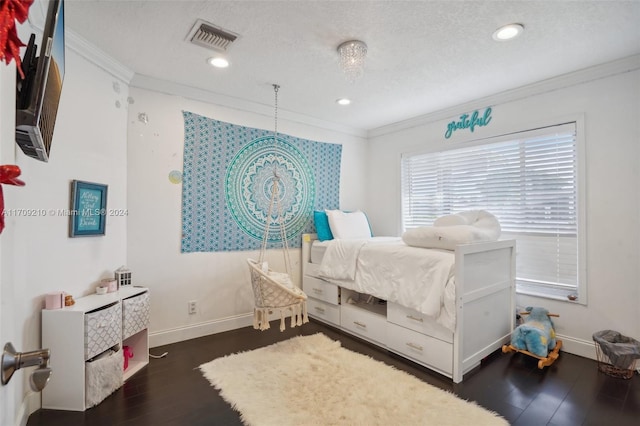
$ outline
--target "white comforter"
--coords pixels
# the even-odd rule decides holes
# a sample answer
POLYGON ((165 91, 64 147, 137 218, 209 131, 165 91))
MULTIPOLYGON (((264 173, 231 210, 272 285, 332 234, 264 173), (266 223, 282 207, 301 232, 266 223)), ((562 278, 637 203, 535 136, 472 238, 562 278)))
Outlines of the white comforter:
POLYGON ((342 287, 370 295, 414 309, 434 319, 442 325, 453 331, 455 327, 454 253, 450 251, 407 246, 400 238, 375 239, 366 240, 333 240, 325 252, 319 271, 321 277, 342 287))

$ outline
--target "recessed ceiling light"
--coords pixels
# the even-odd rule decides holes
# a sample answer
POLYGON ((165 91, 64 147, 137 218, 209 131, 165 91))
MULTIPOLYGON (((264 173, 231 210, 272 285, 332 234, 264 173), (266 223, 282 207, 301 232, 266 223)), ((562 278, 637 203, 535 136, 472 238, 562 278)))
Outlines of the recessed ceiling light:
POLYGON ((350 104, 351 102, 351 100, 346 98, 339 98, 341 99, 337 99, 336 102, 337 103, 340 105, 345 106, 350 104))
POLYGON ((222 57, 213 57, 208 59, 208 63, 213 66, 217 68, 225 68, 229 66, 229 64, 228 60, 222 57))
POLYGON ((493 34, 493 39, 497 41, 503 41, 510 40, 518 36, 523 32, 524 28, 523 24, 511 24, 498 28, 493 34))

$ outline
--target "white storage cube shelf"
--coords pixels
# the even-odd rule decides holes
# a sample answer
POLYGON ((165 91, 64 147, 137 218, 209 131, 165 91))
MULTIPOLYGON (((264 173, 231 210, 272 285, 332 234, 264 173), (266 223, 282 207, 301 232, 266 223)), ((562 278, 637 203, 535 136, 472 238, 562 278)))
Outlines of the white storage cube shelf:
POLYGON ((51 350, 50 363, 52 370, 51 379, 42 392, 42 408, 81 411, 88 409, 86 387, 87 362, 109 350, 119 351, 121 355, 123 346, 128 346, 133 353, 127 369, 121 373, 124 381, 148 364, 149 293, 147 288, 128 286, 104 295, 90 295, 76 299, 75 305, 61 309, 42 311, 42 345, 51 350))

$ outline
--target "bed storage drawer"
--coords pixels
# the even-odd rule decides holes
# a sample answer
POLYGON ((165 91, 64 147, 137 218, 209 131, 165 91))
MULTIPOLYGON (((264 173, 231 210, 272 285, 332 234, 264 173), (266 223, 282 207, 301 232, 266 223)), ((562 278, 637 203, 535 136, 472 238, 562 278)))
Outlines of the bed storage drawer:
POLYGON ((320 279, 306 275, 303 278, 303 291, 310 297, 336 305, 339 303, 339 290, 337 286, 320 279))
POLYGON ((85 325, 84 329, 85 333, 85 361, 95 356, 120 343, 122 334, 122 313, 121 304, 116 302, 112 305, 106 307, 92 312, 88 312, 84 315, 85 325))
POLYGON ((392 323, 388 323, 387 338, 388 349, 414 360, 446 375, 451 377, 452 373, 453 348, 452 344, 405 328, 392 323))
POLYGON ((318 319, 325 322, 338 326, 340 325, 340 306, 317 300, 312 298, 307 298, 307 308, 308 314, 314 318, 318 319))
POLYGON ((346 303, 341 305, 341 326, 345 329, 358 335, 368 340, 373 341, 385 346, 386 342, 387 328, 387 322, 385 316, 368 310, 362 307, 346 303))
POLYGON ((417 311, 397 304, 389 302, 387 308, 387 318, 389 322, 402 326, 409 329, 426 335, 431 336, 449 343, 453 343, 453 333, 449 330, 436 322, 436 321, 417 311))
POLYGON ((122 334, 123 340, 148 327, 150 314, 150 305, 149 292, 144 292, 144 293, 125 299, 122 302, 123 315, 122 334))

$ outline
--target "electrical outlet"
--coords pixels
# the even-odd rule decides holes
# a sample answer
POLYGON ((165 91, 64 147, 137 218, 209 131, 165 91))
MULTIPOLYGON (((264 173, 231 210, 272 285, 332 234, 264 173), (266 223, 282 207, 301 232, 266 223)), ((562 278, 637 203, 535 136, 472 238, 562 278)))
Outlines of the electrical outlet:
POLYGON ((197 301, 193 300, 188 302, 188 309, 189 315, 193 315, 197 313, 197 301))

